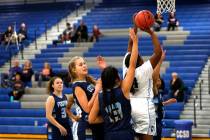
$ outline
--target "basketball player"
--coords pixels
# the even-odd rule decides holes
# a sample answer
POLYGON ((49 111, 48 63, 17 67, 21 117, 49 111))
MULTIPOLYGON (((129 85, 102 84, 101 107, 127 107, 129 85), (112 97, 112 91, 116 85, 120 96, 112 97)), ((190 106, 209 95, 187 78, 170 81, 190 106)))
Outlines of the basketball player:
POLYGON ((79 120, 81 116, 80 115, 76 115, 71 111, 72 107, 74 104, 74 98, 72 94, 70 96, 69 94, 68 103, 66 109, 66 111, 69 117, 72 121, 72 132, 73 138, 74 140, 78 140, 77 132, 78 120, 79 120))
POLYGON ((128 67, 127 74, 124 80, 121 81, 117 69, 111 66, 108 67, 104 69, 101 75, 102 91, 104 92, 99 94, 98 98, 95 99, 94 104, 90 112, 88 120, 91 124, 92 123, 104 122, 105 127, 105 140, 133 140, 134 138, 134 132, 132 128, 131 121, 131 113, 130 98, 129 94, 132 83, 135 73, 135 67, 137 59, 138 51, 138 38, 133 29, 130 29, 130 36, 133 41, 133 48, 131 53, 130 66, 128 67))
MULTIPOLYGON (((68 70, 69 68, 69 72, 71 79, 73 91, 74 101, 75 99, 77 115, 80 115, 81 118, 78 121, 77 135, 79 140, 85 140, 86 138, 86 129, 90 127, 92 131, 93 140, 103 140, 104 135, 103 134, 103 124, 99 124, 89 125, 88 120, 87 122, 88 116, 88 115, 93 105, 93 103, 99 92, 99 90, 95 89, 95 85, 96 81, 90 76, 88 74, 88 68, 84 58, 77 56, 75 56, 70 60, 68 70)), ((103 64, 105 63, 100 63, 103 64)))
MULTIPOLYGON (((154 47, 154 52, 153 54, 148 61, 144 62, 140 55, 139 55, 136 66, 134 82, 131 92, 131 98, 130 96, 132 111, 132 118, 134 122, 134 129, 136 133, 139 140, 152 140, 153 135, 157 134, 156 133, 156 120, 155 107, 153 101, 153 79, 152 77, 153 73, 153 69, 155 68, 159 61, 161 57, 162 53, 161 47, 158 39, 156 35, 152 30, 148 28, 148 29, 144 30, 151 36, 154 47)), ((127 68, 129 67, 130 58, 131 56, 130 52, 132 49, 132 40, 129 40, 128 49, 128 54, 127 52, 123 61, 123 76, 125 76, 127 72, 127 68)), ((136 28, 136 32, 137 34, 137 30, 136 28)))
POLYGON ((48 91, 50 94, 51 95, 47 98, 46 105, 46 118, 48 119, 49 123, 49 127, 53 128, 52 129, 52 140, 73 140, 72 133, 70 125, 69 119, 66 113, 67 97, 64 95, 62 95, 63 87, 63 82, 61 78, 57 77, 53 77, 50 81, 48 85, 48 91))
POLYGON ((176 99, 174 98, 172 98, 166 101, 163 100, 161 91, 158 89, 160 88, 162 83, 160 77, 160 68, 162 63, 165 58, 166 51, 163 51, 162 49, 162 54, 161 58, 159 62, 155 68, 153 74, 153 88, 154 96, 153 101, 155 105, 155 109, 157 117, 156 120, 156 129, 157 133, 156 136, 153 136, 153 140, 161 140, 162 130, 162 121, 164 112, 163 107, 163 106, 171 104, 176 102, 176 99))

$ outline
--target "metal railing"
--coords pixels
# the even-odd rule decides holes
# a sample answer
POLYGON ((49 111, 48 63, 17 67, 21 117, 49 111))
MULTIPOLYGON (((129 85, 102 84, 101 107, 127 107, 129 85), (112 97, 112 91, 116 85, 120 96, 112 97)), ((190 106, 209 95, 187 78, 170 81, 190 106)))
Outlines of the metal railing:
POLYGON ((199 90, 200 102, 200 110, 202 110, 202 88, 203 80, 201 80, 199 84, 199 90))
POLYGON ((208 67, 208 92, 210 95, 210 64, 208 67))
POLYGON ((197 96, 194 96, 193 101, 193 106, 194 114, 193 112, 194 116, 194 127, 196 128, 197 127, 197 123, 196 110, 196 102, 197 96))

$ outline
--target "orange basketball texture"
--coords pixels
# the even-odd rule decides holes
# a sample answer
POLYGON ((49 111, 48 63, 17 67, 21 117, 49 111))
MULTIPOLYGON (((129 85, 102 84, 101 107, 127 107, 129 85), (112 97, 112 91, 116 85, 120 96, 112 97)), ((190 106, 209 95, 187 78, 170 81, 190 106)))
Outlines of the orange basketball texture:
POLYGON ((150 28, 154 23, 154 15, 148 10, 143 10, 141 11, 140 11, 136 14, 135 19, 135 23, 139 29, 140 28, 142 30, 144 30, 150 28))

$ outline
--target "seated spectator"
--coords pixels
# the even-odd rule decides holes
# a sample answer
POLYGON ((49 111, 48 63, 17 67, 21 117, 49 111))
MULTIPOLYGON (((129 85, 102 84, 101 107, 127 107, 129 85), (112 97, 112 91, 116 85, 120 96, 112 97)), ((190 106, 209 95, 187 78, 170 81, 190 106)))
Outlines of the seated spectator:
POLYGON ((13 61, 13 67, 10 68, 9 73, 9 78, 10 80, 14 80, 15 75, 18 73, 21 75, 22 73, 22 69, 19 65, 19 61, 17 59, 13 61))
POLYGON ((61 35, 58 36, 58 40, 53 40, 53 46, 55 46, 56 47, 58 43, 65 43, 63 42, 68 43, 66 42, 71 41, 73 35, 74 29, 75 28, 72 28, 70 23, 67 23, 66 26, 66 28, 61 35))
POLYGON ((23 43, 21 42, 27 39, 27 31, 25 23, 22 23, 19 30, 17 34, 18 38, 18 43, 23 43))
POLYGON ((176 29, 174 28, 179 26, 179 22, 176 17, 175 14, 176 13, 171 12, 169 15, 168 22, 168 26, 167 30, 170 31, 171 27, 173 31, 176 29))
POLYGON ((75 24, 74 24, 72 28, 72 31, 71 36, 72 34, 71 38, 71 42, 77 42, 78 37, 77 32, 76 34, 77 28, 75 24))
POLYGON ((91 42, 98 42, 99 41, 99 37, 102 35, 97 25, 95 25, 93 26, 92 35, 90 39, 91 42))
POLYGON ((154 29, 154 31, 160 31, 162 26, 163 21, 164 23, 163 16, 159 13, 158 12, 155 16, 155 22, 153 27, 154 29))
POLYGON ((22 76, 22 80, 24 83, 25 87, 32 87, 32 83, 31 80, 34 73, 33 68, 32 70, 32 65, 31 61, 27 60, 26 60, 23 67, 22 76))
POLYGON ((171 76, 172 76, 172 78, 170 82, 170 97, 172 98, 176 98, 177 100, 177 102, 183 102, 184 100, 184 84, 181 78, 177 76, 179 75, 175 72, 173 72, 171 76))
POLYGON ((81 21, 79 26, 78 27, 76 31, 78 38, 77 37, 77 42, 87 42, 88 40, 88 29, 84 22, 85 21, 81 21))
POLYGON ((63 34, 61 34, 59 35, 57 40, 53 40, 53 46, 56 47, 57 47, 58 42, 59 43, 63 43, 64 41, 64 39, 63 34))
POLYGON ((4 43, 5 45, 13 43, 16 43, 17 39, 17 37, 12 28, 12 26, 8 26, 7 30, 4 34, 4 43))
POLYGON ((63 33, 63 40, 66 41, 70 41, 72 36, 72 32, 73 30, 70 23, 66 23, 66 28, 63 33))
POLYGON ((52 76, 53 76, 52 69, 49 63, 46 62, 45 61, 44 66, 41 72, 41 80, 44 81, 49 81, 52 76))
POLYGON ((12 85, 12 91, 9 95, 12 102, 13 98, 15 100, 19 100, 22 96, 24 93, 24 84, 21 80, 21 78, 20 74, 17 73, 15 76, 15 80, 12 85))

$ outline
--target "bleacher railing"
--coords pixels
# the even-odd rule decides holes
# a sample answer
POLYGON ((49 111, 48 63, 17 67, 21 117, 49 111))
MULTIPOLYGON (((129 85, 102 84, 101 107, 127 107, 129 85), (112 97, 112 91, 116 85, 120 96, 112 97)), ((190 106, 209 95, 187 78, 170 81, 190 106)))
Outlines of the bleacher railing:
POLYGON ((196 102, 197 96, 194 96, 193 103, 194 117, 194 124, 193 122, 195 129, 197 126, 197 122, 196 118, 197 120, 196 115, 196 102))
POLYGON ((201 80, 199 84, 199 90, 200 102, 200 110, 202 110, 202 86, 203 80, 201 80))
POLYGON ((209 64, 208 71, 208 92, 210 95, 210 66, 209 64))

